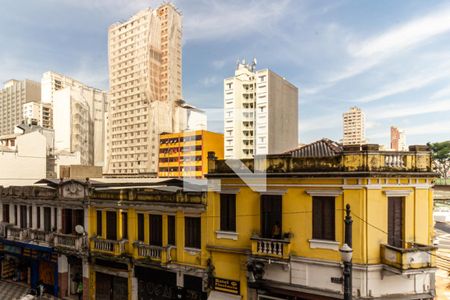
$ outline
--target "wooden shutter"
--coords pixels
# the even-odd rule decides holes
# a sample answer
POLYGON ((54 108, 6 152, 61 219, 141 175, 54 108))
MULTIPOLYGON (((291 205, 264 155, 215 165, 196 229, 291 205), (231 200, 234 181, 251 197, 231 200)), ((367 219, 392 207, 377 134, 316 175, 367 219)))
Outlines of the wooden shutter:
POLYGON ((143 241, 145 240, 144 233, 144 214, 140 213, 138 215, 138 239, 139 241, 143 241))
POLYGON ((261 195, 261 231, 262 237, 267 238, 273 238, 272 234, 272 230, 277 222, 282 232, 282 195, 261 195))
POLYGON ((171 245, 175 245, 175 216, 168 216, 168 244, 171 245))
POLYGON ((231 231, 236 232, 236 195, 232 194, 220 194, 220 229, 224 231, 231 231))
POLYGON ((3 204, 3 222, 7 222, 8 223, 10 222, 9 213, 9 204, 3 204))
POLYGON ((150 215, 149 217, 150 231, 149 229, 150 235, 150 245, 161 246, 162 246, 162 216, 160 215, 150 215))
POLYGON ((71 234, 72 232, 72 210, 70 209, 63 209, 62 212, 62 229, 64 234, 71 234))
POLYGON ((128 223, 127 212, 123 212, 121 213, 122 217, 122 239, 128 239, 128 223))
POLYGON ((96 215, 96 223, 97 231, 96 229, 97 236, 102 236, 102 212, 101 210, 97 210, 96 215))
POLYGON ((49 232, 51 231, 51 208, 49 207, 44 207, 44 231, 49 232))
POLYGON ((404 202, 402 197, 389 197, 388 200, 388 244, 396 247, 403 248, 403 204, 404 202))
POLYGON ((185 220, 185 247, 188 247, 200 249, 201 247, 201 227, 200 218, 198 217, 186 217, 185 220))
POLYGON ((330 240, 335 241, 335 197, 330 197, 314 196, 313 199, 313 239, 330 240))
POLYGON ((117 240, 117 213, 113 211, 107 211, 107 230, 106 235, 107 233, 107 239, 112 240, 117 240))
POLYGON ((25 206, 20 206, 20 219, 21 217, 20 224, 20 228, 27 228, 27 207, 25 206))

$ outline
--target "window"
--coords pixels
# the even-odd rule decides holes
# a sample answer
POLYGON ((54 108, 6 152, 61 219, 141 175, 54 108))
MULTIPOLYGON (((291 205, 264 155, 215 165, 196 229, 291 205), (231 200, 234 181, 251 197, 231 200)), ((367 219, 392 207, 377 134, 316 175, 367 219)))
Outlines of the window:
POLYGON ((32 223, 33 225, 33 215, 32 206, 29 206, 28 208, 29 214, 29 218, 28 222, 29 220, 28 227, 31 228, 33 227, 32 223))
POLYGON ((57 225, 57 209, 58 208, 54 207, 53 223, 54 224, 53 227, 55 229, 57 225))
POLYGON ((102 212, 101 210, 97 210, 96 215, 96 221, 97 225, 96 223, 97 231, 96 229, 97 236, 102 236, 102 212))
POLYGON ((185 247, 201 249, 201 228, 200 217, 185 217, 185 247))
POLYGON ((220 231, 229 231, 236 232, 236 195, 232 194, 220 194, 220 231))
POLYGON ((335 197, 313 196, 313 239, 330 240, 335 241, 335 197))
POLYGON ((114 211, 107 211, 106 216, 106 230, 107 228, 106 234, 106 238, 110 240, 117 240, 117 213, 114 211))
POLYGON ((44 207, 44 231, 49 232, 51 231, 51 208, 49 207, 44 207))
POLYGON ((171 245, 175 245, 175 216, 168 216, 168 244, 171 245))
POLYGON ((403 228, 404 222, 403 217, 404 205, 404 201, 402 197, 389 197, 388 200, 388 244, 395 247, 402 248, 403 246, 403 228))
POLYGON ((9 218, 9 204, 3 204, 3 222, 5 222, 9 223, 10 219, 9 218))
POLYGON ((280 239, 282 234, 282 195, 261 195, 261 233, 263 238, 269 238, 280 239))
POLYGON ((122 239, 128 239, 128 223, 127 212, 123 212, 121 213, 122 219, 122 239))
POLYGON ((40 216, 41 210, 39 206, 37 208, 37 229, 40 229, 41 227, 41 214, 40 216))
POLYGON ((144 241, 144 214, 140 213, 138 215, 138 225, 137 223, 138 229, 138 240, 140 241, 144 241))
POLYGON ((150 245, 161 246, 162 246, 162 216, 160 215, 149 215, 149 221, 150 229, 149 227, 150 237, 150 245))
POLYGON ((27 228, 27 207, 21 205, 20 208, 20 228, 27 228))

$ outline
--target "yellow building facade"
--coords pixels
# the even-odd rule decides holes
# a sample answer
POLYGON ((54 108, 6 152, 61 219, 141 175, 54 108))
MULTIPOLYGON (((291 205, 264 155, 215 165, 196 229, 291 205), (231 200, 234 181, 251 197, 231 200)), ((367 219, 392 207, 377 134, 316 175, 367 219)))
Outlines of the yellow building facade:
POLYGON ((206 226, 205 221, 206 193, 199 191, 184 192, 181 180, 171 179, 153 179, 139 184, 135 183, 116 187, 109 185, 103 188, 95 187, 90 194, 89 223, 89 244, 91 256, 91 262, 89 266, 89 299, 181 299, 206 299, 203 283, 207 275, 207 256, 205 249, 206 226))
POLYGON ((240 166, 234 167, 222 160, 211 160, 208 178, 216 181, 208 194, 207 217, 207 248, 218 284, 212 286, 213 291, 226 293, 232 299, 278 299, 341 299, 343 294, 341 257, 339 249, 343 244, 345 228, 344 221, 346 204, 350 205, 352 219, 353 279, 353 295, 355 299, 432 299, 434 294, 435 248, 431 246, 433 236, 432 202, 432 188, 434 175, 431 171, 430 154, 425 147, 415 146, 406 152, 382 152, 374 145, 344 147, 327 140, 322 140, 281 156, 270 156, 266 159, 244 160, 240 166), (241 171, 247 166, 252 175, 241 171), (229 283, 224 289, 223 282, 229 283))
POLYGON ((159 161, 158 176, 162 178, 173 177, 186 177, 203 178, 208 170, 208 152, 215 152, 218 158, 223 158, 224 140, 223 134, 202 130, 176 133, 165 133, 160 135, 160 144, 159 161))

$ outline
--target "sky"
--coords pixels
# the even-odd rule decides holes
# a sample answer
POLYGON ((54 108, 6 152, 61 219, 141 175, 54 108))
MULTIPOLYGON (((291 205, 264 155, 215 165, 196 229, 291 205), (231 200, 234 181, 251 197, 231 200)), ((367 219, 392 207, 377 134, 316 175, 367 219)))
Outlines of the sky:
MULTIPOLYGON (((208 130, 223 131, 223 79, 232 76, 238 59, 258 59, 257 69, 268 68, 284 77, 299 88, 299 143, 308 143, 325 137, 338 141, 342 138, 342 113, 354 106, 360 107, 366 114, 366 133, 369 143, 389 144, 390 126, 396 126, 406 131, 407 144, 421 144, 450 139, 450 1, 332 0, 177 0, 173 2, 183 14, 183 96, 186 101, 208 111, 208 130)), ((26 78, 39 81, 43 72, 50 70, 65 74, 97 88, 108 90, 107 35, 108 26, 118 21, 125 21, 139 10, 149 7, 156 8, 162 1, 142 0, 3 0, 0 15, 0 81, 26 78)))

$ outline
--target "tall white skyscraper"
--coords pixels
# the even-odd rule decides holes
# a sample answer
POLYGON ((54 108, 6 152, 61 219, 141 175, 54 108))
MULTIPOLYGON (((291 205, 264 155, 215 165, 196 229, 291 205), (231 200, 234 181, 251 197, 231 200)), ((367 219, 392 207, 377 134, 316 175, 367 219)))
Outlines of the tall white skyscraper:
POLYGON ((361 109, 357 107, 351 107, 348 112, 343 113, 343 145, 360 145, 366 143, 365 130, 365 116, 361 109))
POLYGON ((224 137, 225 159, 232 158, 238 159, 251 158, 256 155, 282 153, 298 146, 298 88, 269 69, 255 71, 256 61, 251 64, 247 64, 243 61, 238 63, 234 76, 224 80, 224 137))
POLYGON ((154 10, 148 9, 139 12, 123 23, 116 23, 110 26, 108 34, 108 44, 110 91, 109 90, 110 107, 108 118, 108 131, 107 164, 106 173, 113 174, 144 174, 157 172, 159 149, 159 134, 163 132, 172 132, 180 127, 176 112, 177 100, 182 99, 182 92, 181 13, 171 4, 164 4, 154 10))

